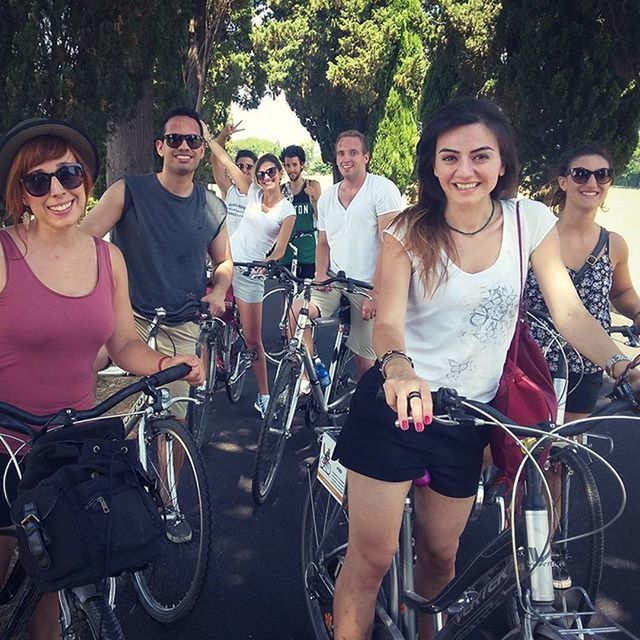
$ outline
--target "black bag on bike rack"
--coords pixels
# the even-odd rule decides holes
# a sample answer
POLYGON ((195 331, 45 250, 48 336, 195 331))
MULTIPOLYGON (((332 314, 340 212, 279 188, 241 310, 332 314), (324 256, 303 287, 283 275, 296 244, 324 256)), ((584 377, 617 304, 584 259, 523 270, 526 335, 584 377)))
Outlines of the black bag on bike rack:
POLYGON ((45 592, 94 583, 127 570, 139 570, 160 556, 164 528, 161 516, 162 504, 152 483, 139 462, 136 441, 124 440, 122 422, 118 419, 108 419, 89 424, 76 425, 49 432, 39 438, 25 460, 25 472, 18 486, 17 497, 11 507, 12 520, 16 525, 20 559, 31 579, 45 592))

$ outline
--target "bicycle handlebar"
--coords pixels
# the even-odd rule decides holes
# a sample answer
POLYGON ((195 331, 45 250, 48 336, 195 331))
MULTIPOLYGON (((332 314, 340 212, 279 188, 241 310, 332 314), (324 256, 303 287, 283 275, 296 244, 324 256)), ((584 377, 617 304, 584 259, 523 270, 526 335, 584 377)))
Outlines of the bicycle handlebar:
POLYGON ((193 299, 188 301, 179 308, 169 313, 162 307, 156 308, 152 310, 144 309, 136 306, 135 311, 149 319, 159 318, 165 324, 180 324, 187 321, 191 318, 196 321, 203 315, 210 316, 208 305, 200 300, 193 299))
POLYGON ((290 270, 274 260, 268 261, 234 262, 234 266, 243 267, 248 270, 253 269, 265 269, 267 272, 266 277, 271 278, 275 278, 284 282, 290 281, 298 284, 316 287, 326 286, 331 284, 338 283, 346 285, 348 292, 354 292, 355 288, 373 290, 373 285, 359 280, 348 278, 344 272, 342 271, 326 280, 318 282, 309 282, 306 279, 293 275, 290 270))
POLYGON ((640 343, 637 338, 640 337, 640 326, 636 325, 620 325, 618 326, 610 326, 607 330, 608 334, 618 333, 622 334, 627 340, 629 346, 636 347, 640 347, 640 343))
POLYGON ((92 409, 78 410, 67 408, 62 409, 56 413, 47 415, 35 415, 8 403, 0 402, 0 416, 11 418, 20 422, 21 424, 12 423, 7 425, 0 425, 4 428, 26 435, 32 438, 38 433, 28 425, 40 426, 67 425, 80 421, 94 419, 102 415, 121 402, 131 396, 141 392, 146 392, 148 396, 153 394, 157 388, 178 380, 189 374, 191 367, 186 364, 179 364, 145 377, 134 383, 116 392, 92 409))

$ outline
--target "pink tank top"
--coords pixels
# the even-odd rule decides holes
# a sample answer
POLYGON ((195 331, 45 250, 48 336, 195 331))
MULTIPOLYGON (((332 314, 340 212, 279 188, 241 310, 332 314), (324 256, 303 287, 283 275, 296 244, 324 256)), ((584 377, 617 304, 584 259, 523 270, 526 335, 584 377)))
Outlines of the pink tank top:
POLYGON ((51 290, 36 277, 7 231, 0 231, 0 243, 4 251, 6 268, 6 285, 0 293, 0 400, 11 403, 35 414, 49 414, 68 407, 79 409, 91 408, 95 403, 95 378, 93 364, 99 350, 112 335, 115 325, 113 298, 115 287, 112 271, 108 243, 95 238, 98 268, 97 284, 89 294, 78 297, 67 296, 51 290))

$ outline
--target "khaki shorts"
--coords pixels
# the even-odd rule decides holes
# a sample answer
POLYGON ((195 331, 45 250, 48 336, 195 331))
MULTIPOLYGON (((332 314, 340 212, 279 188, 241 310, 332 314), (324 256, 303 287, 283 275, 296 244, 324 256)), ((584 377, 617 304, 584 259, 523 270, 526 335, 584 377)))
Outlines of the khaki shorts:
MULTIPOLYGON (((162 326, 158 332, 156 339, 156 350, 161 353, 172 357, 177 354, 186 355, 195 354, 196 346, 200 331, 199 326, 191 321, 183 324, 174 326, 162 326)), ((146 342, 148 338, 148 329, 151 321, 134 312, 134 316, 137 332, 141 339, 146 342)), ((182 380, 166 385, 172 396, 189 396, 189 384, 182 380)), ((176 418, 184 420, 186 416, 188 403, 181 402, 173 405, 171 409, 176 418)))
POLYGON ((363 320, 361 311, 363 303, 366 298, 361 295, 346 292, 342 289, 333 288, 327 291, 315 289, 312 291, 311 302, 318 308, 321 317, 327 318, 334 314, 340 307, 340 300, 342 296, 348 299, 351 307, 351 326, 347 346, 357 355, 370 360, 376 360, 376 355, 372 347, 372 335, 374 320, 363 320))

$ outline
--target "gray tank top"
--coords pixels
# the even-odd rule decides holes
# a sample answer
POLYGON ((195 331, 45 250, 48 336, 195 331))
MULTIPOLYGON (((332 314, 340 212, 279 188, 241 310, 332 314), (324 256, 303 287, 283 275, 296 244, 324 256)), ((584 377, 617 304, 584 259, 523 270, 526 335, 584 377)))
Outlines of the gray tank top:
POLYGON ((222 201, 199 184, 195 184, 192 193, 187 197, 176 196, 162 187, 155 173, 146 175, 125 177, 125 200, 123 214, 113 231, 112 240, 122 251, 128 268, 130 296, 133 308, 144 315, 149 315, 156 308, 162 306, 170 314, 181 307, 187 300, 201 297, 205 294, 206 278, 205 262, 210 244, 219 232, 226 218, 226 209, 222 201))

